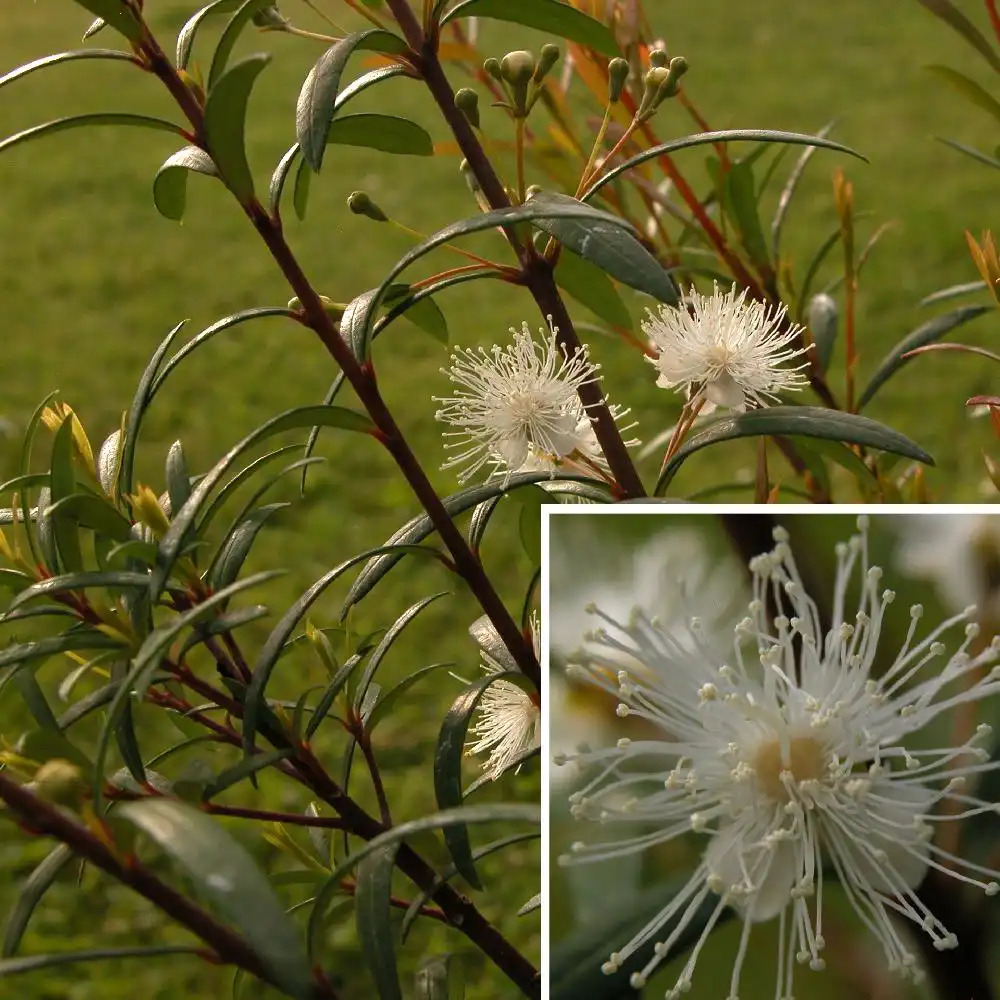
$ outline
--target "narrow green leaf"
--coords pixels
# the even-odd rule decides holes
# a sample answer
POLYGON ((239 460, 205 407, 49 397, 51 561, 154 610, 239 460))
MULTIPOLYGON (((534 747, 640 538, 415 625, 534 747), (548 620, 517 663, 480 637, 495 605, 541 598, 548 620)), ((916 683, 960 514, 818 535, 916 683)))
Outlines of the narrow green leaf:
MULTIPOLYGON (((651 295, 659 301, 674 305, 679 302, 679 293, 670 275, 641 243, 631 226, 623 226, 622 220, 585 217, 553 218, 539 217, 533 220, 534 225, 553 236, 565 247, 625 284, 651 295)), ((582 204, 566 195, 553 192, 542 192, 530 198, 527 204, 561 205, 582 204)))
POLYGON ((69 572, 79 571, 84 567, 77 524, 57 508, 53 513, 53 505, 76 492, 76 477, 73 464, 74 455, 73 420, 68 417, 62 423, 56 433, 53 441, 50 474, 50 503, 39 513, 42 517, 50 519, 58 551, 60 567, 69 572))
POLYGON ((22 131, 0 141, 0 153, 28 141, 52 134, 77 128, 104 125, 112 125, 128 127, 137 127, 170 132, 176 135, 184 136, 183 130, 172 122, 143 115, 124 113, 92 113, 61 118, 22 131))
POLYGON ((742 242, 752 263, 756 266, 768 265, 769 261, 769 254, 758 211, 757 194, 752 166, 745 160, 732 164, 726 176, 726 187, 735 222, 742 242))
POLYGON ((8 613, 26 602, 41 596, 49 596, 92 587, 98 587, 114 589, 135 588, 146 589, 149 583, 149 575, 125 571, 78 571, 48 578, 34 584, 17 595, 8 607, 8 613))
POLYGON ((979 84, 964 74, 947 66, 939 65, 930 65, 925 68, 947 83, 965 97, 974 105, 985 111, 993 117, 996 122, 1000 122, 1000 103, 979 84))
POLYGON ((414 975, 414 1000, 462 1000, 464 989, 460 981, 453 987, 453 982, 458 975, 452 967, 451 954, 431 956, 422 960, 414 975))
POLYGON ((936 137, 938 141, 970 157, 978 162, 982 163, 995 169, 1000 169, 1000 159, 990 156, 974 148, 947 138, 936 137))
POLYGON ((0 77, 0 88, 38 70, 71 61, 83 59, 93 59, 123 61, 135 64, 137 59, 131 54, 119 50, 101 49, 86 49, 64 52, 43 57, 22 65, 0 77))
POLYGON ((118 482, 118 490, 123 496, 133 493, 133 471, 135 450, 142 421, 151 398, 151 388, 163 359, 173 341, 187 321, 183 320, 170 330, 158 346, 144 369, 134 395, 126 418, 121 450, 122 454, 118 482))
POLYGON ((631 157, 602 176, 583 193, 580 200, 588 201, 596 192, 635 166, 664 155, 670 155, 683 149, 709 144, 735 141, 772 142, 811 146, 842 152, 866 161, 864 156, 850 148, 821 136, 771 130, 733 129, 700 133, 659 144, 631 157))
MULTIPOLYGON (((375 549, 357 555, 343 562, 322 576, 291 605, 271 632, 261 649, 253 668, 251 683, 248 687, 244 706, 243 739, 244 754, 248 757, 253 753, 259 714, 266 706, 263 700, 265 689, 271 674, 292 632, 314 603, 330 585, 351 567, 370 558, 383 549, 375 549)), ((440 556, 431 550, 411 545, 410 550, 418 550, 440 556)))
POLYGON ((629 328, 632 322, 630 314, 614 285, 602 269, 574 253, 562 253, 559 258, 554 274, 556 283, 575 299, 612 327, 629 328))
POLYGON ((131 9, 119 0, 75 0, 78 4, 116 30, 131 42, 138 42, 142 37, 142 26, 131 9))
POLYGON ((269 420, 238 442, 199 482, 188 501, 180 511, 175 512, 169 529, 161 540, 159 559, 150 584, 150 594, 153 599, 157 598, 165 585, 170 572, 180 554, 183 541, 209 496, 242 453, 271 436, 287 431, 317 425, 336 427, 354 432, 369 433, 374 429, 368 418, 352 411, 331 406, 306 406, 288 410, 269 420))
POLYGON ((33 671, 27 670, 19 670, 13 676, 13 683, 36 723, 43 729, 54 732, 59 732, 58 723, 33 671))
POLYGON ((221 78, 240 34, 250 22, 254 14, 264 7, 270 4, 273 0, 244 0, 226 26, 214 53, 209 72, 207 86, 210 91, 221 78))
POLYGON ((241 521, 227 538, 216 560, 210 569, 209 578, 210 586, 214 589, 226 586, 235 580, 239 573, 261 528, 277 512, 290 506, 288 503, 274 503, 260 508, 241 521))
POLYGON ((390 690, 381 696, 369 715, 366 725, 369 732, 373 731, 381 720, 385 717, 404 694, 423 679, 443 669, 454 668, 454 664, 450 662, 434 663, 419 669, 409 674, 390 690))
POLYGON ((268 768, 281 761, 293 755, 294 750, 289 747, 253 755, 249 758, 243 758, 232 766, 219 773, 204 789, 202 795, 202 800, 206 802, 211 800, 227 789, 260 770, 268 768))
POLYGON ((448 328, 446 319, 437 304, 428 296, 417 298, 411 291, 411 286, 405 284, 393 285, 386 291, 384 302, 390 316, 402 316, 443 345, 448 343, 448 328))
POLYGON ((4 933, 2 958, 9 958, 17 952, 30 919, 38 904, 64 868, 73 858, 72 850, 64 844, 59 844, 38 864, 25 881, 8 915, 4 933))
POLYGON ((258 954, 275 979, 275 983, 293 997, 309 1000, 313 993, 311 977, 299 933, 274 891, 248 852, 218 824, 198 810, 176 800, 165 798, 149 798, 121 804, 115 812, 135 825, 150 837, 188 873, 199 891, 222 917, 231 923, 258 954))
POLYGON ((659 495, 666 489, 684 461, 693 453, 717 442, 755 436, 805 436, 858 444, 911 458, 929 465, 935 464, 932 457, 904 435, 882 424, 859 415, 809 406, 774 406, 726 417, 715 422, 708 428, 690 437, 664 468, 653 495, 659 495))
POLYGON ((351 34, 332 45, 320 58, 309 72, 299 94, 296 110, 296 135, 303 157, 314 171, 320 172, 329 132, 337 106, 337 97, 341 78, 351 55, 356 51, 364 50, 388 53, 401 53, 406 51, 406 44, 395 35, 380 29, 372 29, 351 34))
POLYGON ((206 103, 204 124, 205 134, 211 156, 222 178, 241 204, 247 205, 254 197, 254 184, 245 149, 245 130, 247 107, 251 90, 258 76, 271 59, 268 54, 255 54, 238 61, 220 78, 210 92, 206 103))
POLYGON ((168 452, 165 468, 165 479, 171 506, 171 510, 179 510, 190 496, 191 482, 184 453, 182 442, 177 440, 171 446, 168 452))
POLYGON ((949 312, 936 317, 915 329, 892 348, 879 365, 871 379, 862 392, 858 401, 858 410, 863 409, 890 378, 901 368, 911 360, 902 356, 915 349, 937 341, 954 329, 992 310, 987 306, 971 305, 957 308, 949 312))
MULTIPOLYGON (((455 700, 442 723, 435 751, 433 771, 435 795, 439 810, 462 806, 463 796, 461 772, 469 724, 480 700, 490 686, 498 681, 516 683, 525 679, 518 671, 503 671, 482 677, 468 686, 455 700)), ((445 841, 458 872, 475 888, 483 888, 475 866, 467 828, 462 823, 443 828, 445 841)))
POLYGON ((66 965, 77 964, 92 961, 105 961, 129 958, 150 958, 160 956, 183 954, 198 954, 202 949, 190 946, 156 945, 158 946, 138 946, 119 948, 106 948, 81 951, 27 956, 0 960, 0 978, 66 965))
POLYGON ((217 168, 209 155, 197 146, 187 146, 171 155, 158 170, 153 180, 153 197, 156 208, 165 218, 178 222, 182 220, 186 204, 187 185, 188 173, 194 172, 213 177, 219 177, 217 168))
POLYGON ((192 15, 184 25, 178 35, 176 51, 176 64, 178 69, 186 69, 190 60, 195 38, 202 24, 208 17, 231 12, 239 6, 242 0, 215 0, 192 15))
POLYGON ((393 870, 399 844, 390 844, 374 852, 359 863, 355 893, 355 908, 356 922, 363 955, 374 979, 380 1000, 402 1000, 402 991, 397 970, 395 937, 390 908, 393 870))
POLYGON ((970 44, 989 64, 995 71, 1000 72, 1000 59, 990 43, 974 24, 949 0, 917 0, 923 7, 947 24, 970 44))
POLYGON ((88 528, 107 538, 123 543, 132 540, 130 523, 106 498, 88 493, 73 493, 53 503, 49 508, 49 515, 58 518, 64 518, 82 527, 88 528))
POLYGON ((301 222, 305 219, 313 172, 305 161, 301 160, 298 165, 293 186, 293 207, 297 217, 301 222))
MULTIPOLYGON (((275 215, 280 214, 280 201, 288 175, 292 167, 300 163, 301 149, 297 141, 284 154, 273 172, 270 184, 269 195, 271 213, 275 215)), ((408 68, 398 65, 373 69, 356 80, 338 94, 335 101, 334 110, 338 110, 352 98, 369 87, 383 80, 406 74, 408 68)))
POLYGON ((442 20, 442 25, 457 18, 478 17, 505 21, 551 33, 590 48, 606 56, 615 57, 621 54, 613 33, 607 26, 560 0, 461 0, 442 20))
POLYGON ((368 113, 347 115, 334 119, 330 125, 327 137, 327 145, 337 144, 370 148, 389 153, 408 155, 433 156, 433 142, 429 134, 422 127, 407 119, 396 116, 368 113))
MULTIPOLYGON (((778 260, 782 228, 790 206, 806 168, 814 155, 818 147, 814 146, 809 146, 801 152, 779 196, 777 208, 771 224, 771 241, 774 258, 778 260)), ((835 125, 837 120, 833 120, 819 130, 816 137, 825 138, 835 125)))
POLYGON ((183 360, 218 334, 250 320, 261 318, 276 317, 294 318, 294 313, 285 307, 252 307, 227 316, 217 321, 196 335, 181 348, 156 372, 149 387, 147 403, 154 398, 167 378, 183 360))

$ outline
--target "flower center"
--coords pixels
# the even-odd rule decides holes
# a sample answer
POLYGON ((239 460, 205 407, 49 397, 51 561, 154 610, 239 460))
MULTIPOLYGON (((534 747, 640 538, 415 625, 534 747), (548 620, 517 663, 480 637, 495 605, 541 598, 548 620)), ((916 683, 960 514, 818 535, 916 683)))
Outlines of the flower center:
POLYGON ((788 773, 796 784, 809 780, 820 780, 825 773, 825 755, 821 743, 812 736, 796 736, 791 738, 787 746, 787 757, 783 751, 781 742, 776 739, 761 744, 752 758, 752 763, 759 787, 770 798, 776 801, 787 802, 790 797, 786 779, 781 776, 788 773))

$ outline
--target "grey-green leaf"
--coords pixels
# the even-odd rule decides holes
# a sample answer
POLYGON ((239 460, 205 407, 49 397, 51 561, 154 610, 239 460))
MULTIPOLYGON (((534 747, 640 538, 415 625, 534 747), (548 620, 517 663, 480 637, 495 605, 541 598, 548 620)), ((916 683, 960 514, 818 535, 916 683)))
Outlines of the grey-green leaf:
POLYGON ((136 57, 131 54, 119 50, 103 49, 84 49, 53 54, 43 57, 22 65, 0 77, 0 88, 35 71, 66 62, 84 59, 92 59, 122 61, 136 63, 136 57))
POLYGON ((97 17, 101 18, 106 24, 116 30, 131 42, 138 42, 142 37, 142 27, 132 10, 119 0, 75 0, 79 5, 97 17))
POLYGON ((420 126, 410 120, 396 116, 370 113, 362 113, 343 116, 332 121, 327 137, 327 144, 347 145, 370 148, 389 153, 408 155, 433 156, 433 143, 429 134, 420 126))
POLYGON ((288 917, 282 904, 248 852, 217 823, 201 812, 179 801, 166 798, 148 798, 122 804, 116 812, 143 831, 187 871, 200 893, 220 915, 236 928, 274 976, 275 983, 293 997, 309 1000, 313 991, 303 944, 294 922, 288 917))
POLYGON ((174 221, 181 221, 186 205, 187 180, 189 172, 194 172, 209 176, 218 177, 218 171, 211 157, 203 150, 195 146, 187 146, 170 156, 159 169, 154 177, 153 188, 154 203, 159 212, 165 217, 174 221))
POLYGON ((662 470, 654 495, 660 495, 668 486, 685 460, 693 453, 718 442, 758 436, 803 436, 864 445, 933 465, 934 461, 930 455, 904 435, 880 423, 859 415, 810 406, 775 406, 727 416, 689 438, 662 470))
POLYGON ((372 853, 359 864, 355 892, 355 911, 358 933, 364 956, 374 979, 380 1000, 402 1000, 402 992, 399 980, 396 959, 395 930, 392 923, 390 906, 393 870, 398 844, 390 844, 372 853))
POLYGON ((94 113, 66 117, 29 128, 0 141, 0 153, 22 143, 51 134, 77 128, 102 125, 112 125, 128 127, 138 127, 169 132, 183 136, 183 130, 172 122, 144 115, 124 113, 94 113))
POLYGON ((970 305, 957 308, 949 312, 936 317, 914 330, 893 347, 879 365, 871 379, 862 392, 858 400, 858 410, 863 409, 874 396, 893 375, 910 360, 903 357, 908 352, 939 340, 952 330, 990 311, 990 307, 978 305, 970 305))
POLYGON ((204 125, 206 138, 211 156, 224 181, 240 202, 245 205, 254 198, 254 185, 245 150, 245 128, 248 100, 253 86, 258 76, 271 59, 268 54, 255 54, 242 59, 224 73, 210 92, 206 103, 204 125))

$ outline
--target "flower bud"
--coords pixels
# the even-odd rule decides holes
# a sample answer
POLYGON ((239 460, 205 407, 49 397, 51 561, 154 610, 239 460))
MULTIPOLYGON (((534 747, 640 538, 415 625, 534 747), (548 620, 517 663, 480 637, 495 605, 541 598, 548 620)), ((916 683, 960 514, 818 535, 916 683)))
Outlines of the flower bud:
POLYGON ((610 61, 608 66, 609 80, 609 101, 613 104, 618 102, 629 75, 630 68, 627 60, 619 56, 610 61))
POLYGON ((44 762, 35 774, 33 784, 35 793, 41 798, 59 805, 70 806, 77 804, 86 788, 86 784, 83 773, 77 765, 66 759, 55 758, 44 762))
POLYGON ((557 45, 547 43, 541 47, 539 60, 533 75, 533 82, 540 83, 553 67, 560 57, 560 51, 557 45))
POLYGON ((680 55, 671 59, 668 68, 668 75, 666 80, 661 86, 656 101, 657 105, 666 98, 675 96, 679 89, 679 82, 689 69, 689 65, 686 59, 680 55))
POLYGON ((649 56, 649 62, 651 67, 658 68, 666 68, 669 63, 667 52, 663 49, 658 48, 650 49, 649 56))
POLYGON ((129 498, 136 520, 143 526, 149 529, 151 536, 158 539, 164 535, 170 527, 169 514, 165 508, 169 503, 169 495, 165 494, 159 499, 148 486, 139 485, 137 492, 129 498))
POLYGON ((535 59, 532 53, 524 50, 519 50, 506 54, 500 63, 500 76, 514 88, 525 87, 531 81, 536 69, 535 59))
POLYGON ((470 88, 462 88, 455 95, 455 103, 475 129, 480 127, 479 102, 478 94, 470 88))
POLYGON ((259 28, 275 30, 285 30, 290 26, 290 22, 280 11, 276 4, 271 4, 252 14, 252 23, 259 28))
POLYGON ((835 300, 827 293, 819 293, 810 299, 807 312, 807 319, 817 353, 820 371, 825 371, 830 363, 837 332, 839 317, 839 309, 835 300))
POLYGON ((465 158, 460 162, 460 169, 467 184, 471 192, 475 194, 481 191, 481 186, 471 166, 465 158))
POLYGON ((353 191, 347 199, 348 207, 352 213, 370 218, 374 221, 383 222, 388 221, 388 216, 373 202, 368 194, 362 191, 353 191))
POLYGON ((104 492, 109 496, 114 495, 114 489, 121 463, 121 454, 122 434, 120 428, 106 438, 100 447, 97 462, 98 479, 104 492))
POLYGON ((501 79, 501 62, 494 57, 489 57, 484 61, 483 68, 485 72, 499 82, 501 79))

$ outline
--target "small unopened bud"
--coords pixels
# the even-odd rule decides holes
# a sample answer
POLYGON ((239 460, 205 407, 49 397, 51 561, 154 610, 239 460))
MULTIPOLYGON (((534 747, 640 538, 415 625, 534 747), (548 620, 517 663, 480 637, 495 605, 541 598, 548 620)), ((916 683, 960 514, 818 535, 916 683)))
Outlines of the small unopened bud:
POLYGON ((837 303, 829 294, 819 293, 811 298, 807 309, 808 324, 818 357, 820 371, 826 371, 832 356, 838 328, 839 310, 837 303))
POLYGON ((525 87, 531 80, 535 72, 536 66, 535 58, 531 52, 520 50, 506 54, 500 63, 500 76, 513 87, 525 87))
POLYGON ((460 169, 467 184, 471 192, 475 194, 481 191, 481 186, 471 166, 465 158, 460 163, 460 169))
POLYGON ((80 768, 69 760, 56 758, 43 763, 35 775, 33 784, 35 793, 41 798, 59 805, 71 806, 78 803, 86 787, 84 776, 80 768))
POLYGON ((627 60, 619 56, 610 61, 608 66, 609 80, 609 101, 613 104, 618 102, 629 74, 630 68, 627 60))
POLYGON ((499 82, 501 79, 501 64, 499 60, 494 57, 489 57, 484 61, 483 68, 486 73, 499 82))
POLYGON ((135 518, 143 526, 149 529, 152 537, 157 539, 163 536, 170 527, 169 514, 165 509, 166 503, 169 499, 168 495, 158 498, 148 486, 140 485, 136 493, 129 498, 135 518))
POLYGON ((540 185, 534 184, 527 187, 525 194, 528 199, 533 197, 542 192, 543 189, 540 185))
POLYGON ((480 128, 479 101, 478 94, 470 88, 462 88, 455 95, 455 104, 462 112, 471 124, 476 128, 480 128))
POLYGON ((541 47, 539 60, 533 75, 533 82, 540 83, 553 67, 560 57, 560 51, 557 45, 547 43, 541 47))
POLYGON ((658 68, 666 68, 669 63, 669 59, 667 53, 664 49, 656 48, 650 50, 649 55, 649 62, 651 67, 658 68))
POLYGON ((383 222, 388 221, 388 216, 373 202, 368 194, 362 191, 355 191, 350 194, 347 200, 348 207, 352 213, 370 218, 374 221, 383 222))
POLYGON ((291 22, 282 14, 276 4, 271 4, 252 14, 252 23, 256 26, 263 29, 278 30, 285 30, 289 27, 291 22))
POLYGON ((661 92, 658 98, 659 102, 666 98, 674 96, 679 91, 679 82, 689 69, 689 65, 686 59, 682 56, 676 56, 671 59, 668 68, 668 76, 666 81, 661 87, 661 92))

